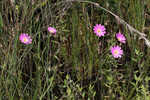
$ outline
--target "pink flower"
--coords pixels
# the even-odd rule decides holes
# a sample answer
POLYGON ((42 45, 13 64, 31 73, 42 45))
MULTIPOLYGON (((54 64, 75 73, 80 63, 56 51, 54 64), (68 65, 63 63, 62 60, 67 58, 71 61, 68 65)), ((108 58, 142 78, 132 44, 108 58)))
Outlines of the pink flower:
POLYGON ((122 51, 121 47, 117 46, 113 46, 112 48, 111 46, 111 52, 114 58, 121 58, 123 54, 123 49, 122 51))
POLYGON ((56 29, 52 27, 48 27, 48 31, 53 34, 55 35, 57 31, 56 29))
POLYGON ((103 34, 106 34, 106 27, 105 29, 104 25, 99 24, 95 24, 97 25, 93 27, 95 28, 93 29, 95 34, 100 37, 105 35, 103 34))
POLYGON ((126 39, 124 35, 119 32, 119 33, 116 34, 116 38, 117 38, 119 42, 124 43, 126 42, 126 39))
POLYGON ((28 34, 24 33, 22 33, 21 35, 20 33, 19 39, 22 43, 27 44, 31 44, 32 43, 32 39, 31 38, 28 34))

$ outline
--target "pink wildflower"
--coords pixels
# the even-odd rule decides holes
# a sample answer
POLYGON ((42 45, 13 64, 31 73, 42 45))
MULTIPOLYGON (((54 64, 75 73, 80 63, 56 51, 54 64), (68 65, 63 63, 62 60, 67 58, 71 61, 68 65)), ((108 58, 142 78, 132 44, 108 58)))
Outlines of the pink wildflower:
POLYGON ((119 42, 124 43, 126 42, 126 39, 124 35, 119 32, 119 33, 116 34, 116 38, 117 38, 119 42))
POLYGON ((106 27, 105 29, 104 25, 99 24, 95 24, 97 25, 93 27, 95 28, 93 29, 95 34, 100 37, 105 35, 103 34, 106 34, 106 27))
POLYGON ((123 49, 122 51, 121 47, 117 46, 113 46, 112 48, 111 46, 111 52, 114 58, 121 58, 123 54, 123 49))
POLYGON ((53 34, 55 35, 57 31, 56 29, 52 27, 48 27, 48 31, 53 34))
POLYGON ((31 38, 28 34, 24 33, 22 33, 21 35, 20 33, 19 39, 22 43, 27 44, 31 44, 32 43, 32 39, 31 38))

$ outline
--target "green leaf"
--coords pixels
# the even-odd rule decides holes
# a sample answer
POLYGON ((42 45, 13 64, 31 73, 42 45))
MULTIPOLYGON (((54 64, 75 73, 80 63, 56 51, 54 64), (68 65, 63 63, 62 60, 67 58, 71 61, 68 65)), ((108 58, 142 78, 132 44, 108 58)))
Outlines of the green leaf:
POLYGON ((69 88, 68 88, 67 89, 68 97, 71 93, 71 89, 69 88))
POLYGON ((2 17, 0 12, 0 28, 3 27, 3 22, 2 17))

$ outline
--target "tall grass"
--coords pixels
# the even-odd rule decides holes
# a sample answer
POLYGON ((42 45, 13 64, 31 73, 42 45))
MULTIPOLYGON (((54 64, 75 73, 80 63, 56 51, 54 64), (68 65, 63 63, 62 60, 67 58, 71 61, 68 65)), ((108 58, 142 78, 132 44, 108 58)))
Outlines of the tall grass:
POLYGON ((3 100, 150 100, 149 85, 150 75, 149 71, 150 63, 150 50, 144 39, 140 39, 138 34, 128 28, 112 15, 104 10, 94 5, 90 2, 96 3, 117 15, 127 23, 137 30, 147 35, 146 38, 150 40, 150 4, 149 0, 139 1, 141 0, 89 0, 89 2, 79 2, 75 1, 53 0, 2 0, 0 3, 0 99, 3 100), (122 58, 118 59, 113 58, 110 52, 110 47, 114 45, 120 45, 124 51, 122 58), (107 33, 104 37, 97 37, 93 31, 93 27, 97 24, 105 25, 107 33), (32 44, 26 45, 22 44, 19 40, 19 35, 22 33, 28 33, 32 38, 32 44), (127 38, 126 44, 122 45, 117 41, 115 35, 118 32, 122 32, 127 38), (57 34, 55 35, 50 34, 47 29, 49 26, 57 28, 57 34))

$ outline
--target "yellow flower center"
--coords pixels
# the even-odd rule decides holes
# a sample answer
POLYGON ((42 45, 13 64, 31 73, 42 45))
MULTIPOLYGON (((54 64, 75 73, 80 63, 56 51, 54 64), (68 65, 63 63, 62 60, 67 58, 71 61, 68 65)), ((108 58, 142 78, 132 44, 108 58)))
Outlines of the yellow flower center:
POLYGON ((55 32, 53 31, 55 30, 50 30, 51 33, 55 32))
POLYGON ((118 40, 121 41, 121 39, 122 38, 118 37, 118 40))
POLYGON ((101 33, 101 30, 99 29, 96 31, 99 33, 101 33))
POLYGON ((26 38, 24 38, 23 41, 26 42, 29 40, 26 38))
POLYGON ((114 54, 118 54, 119 53, 117 49, 116 51, 115 49, 114 54))

